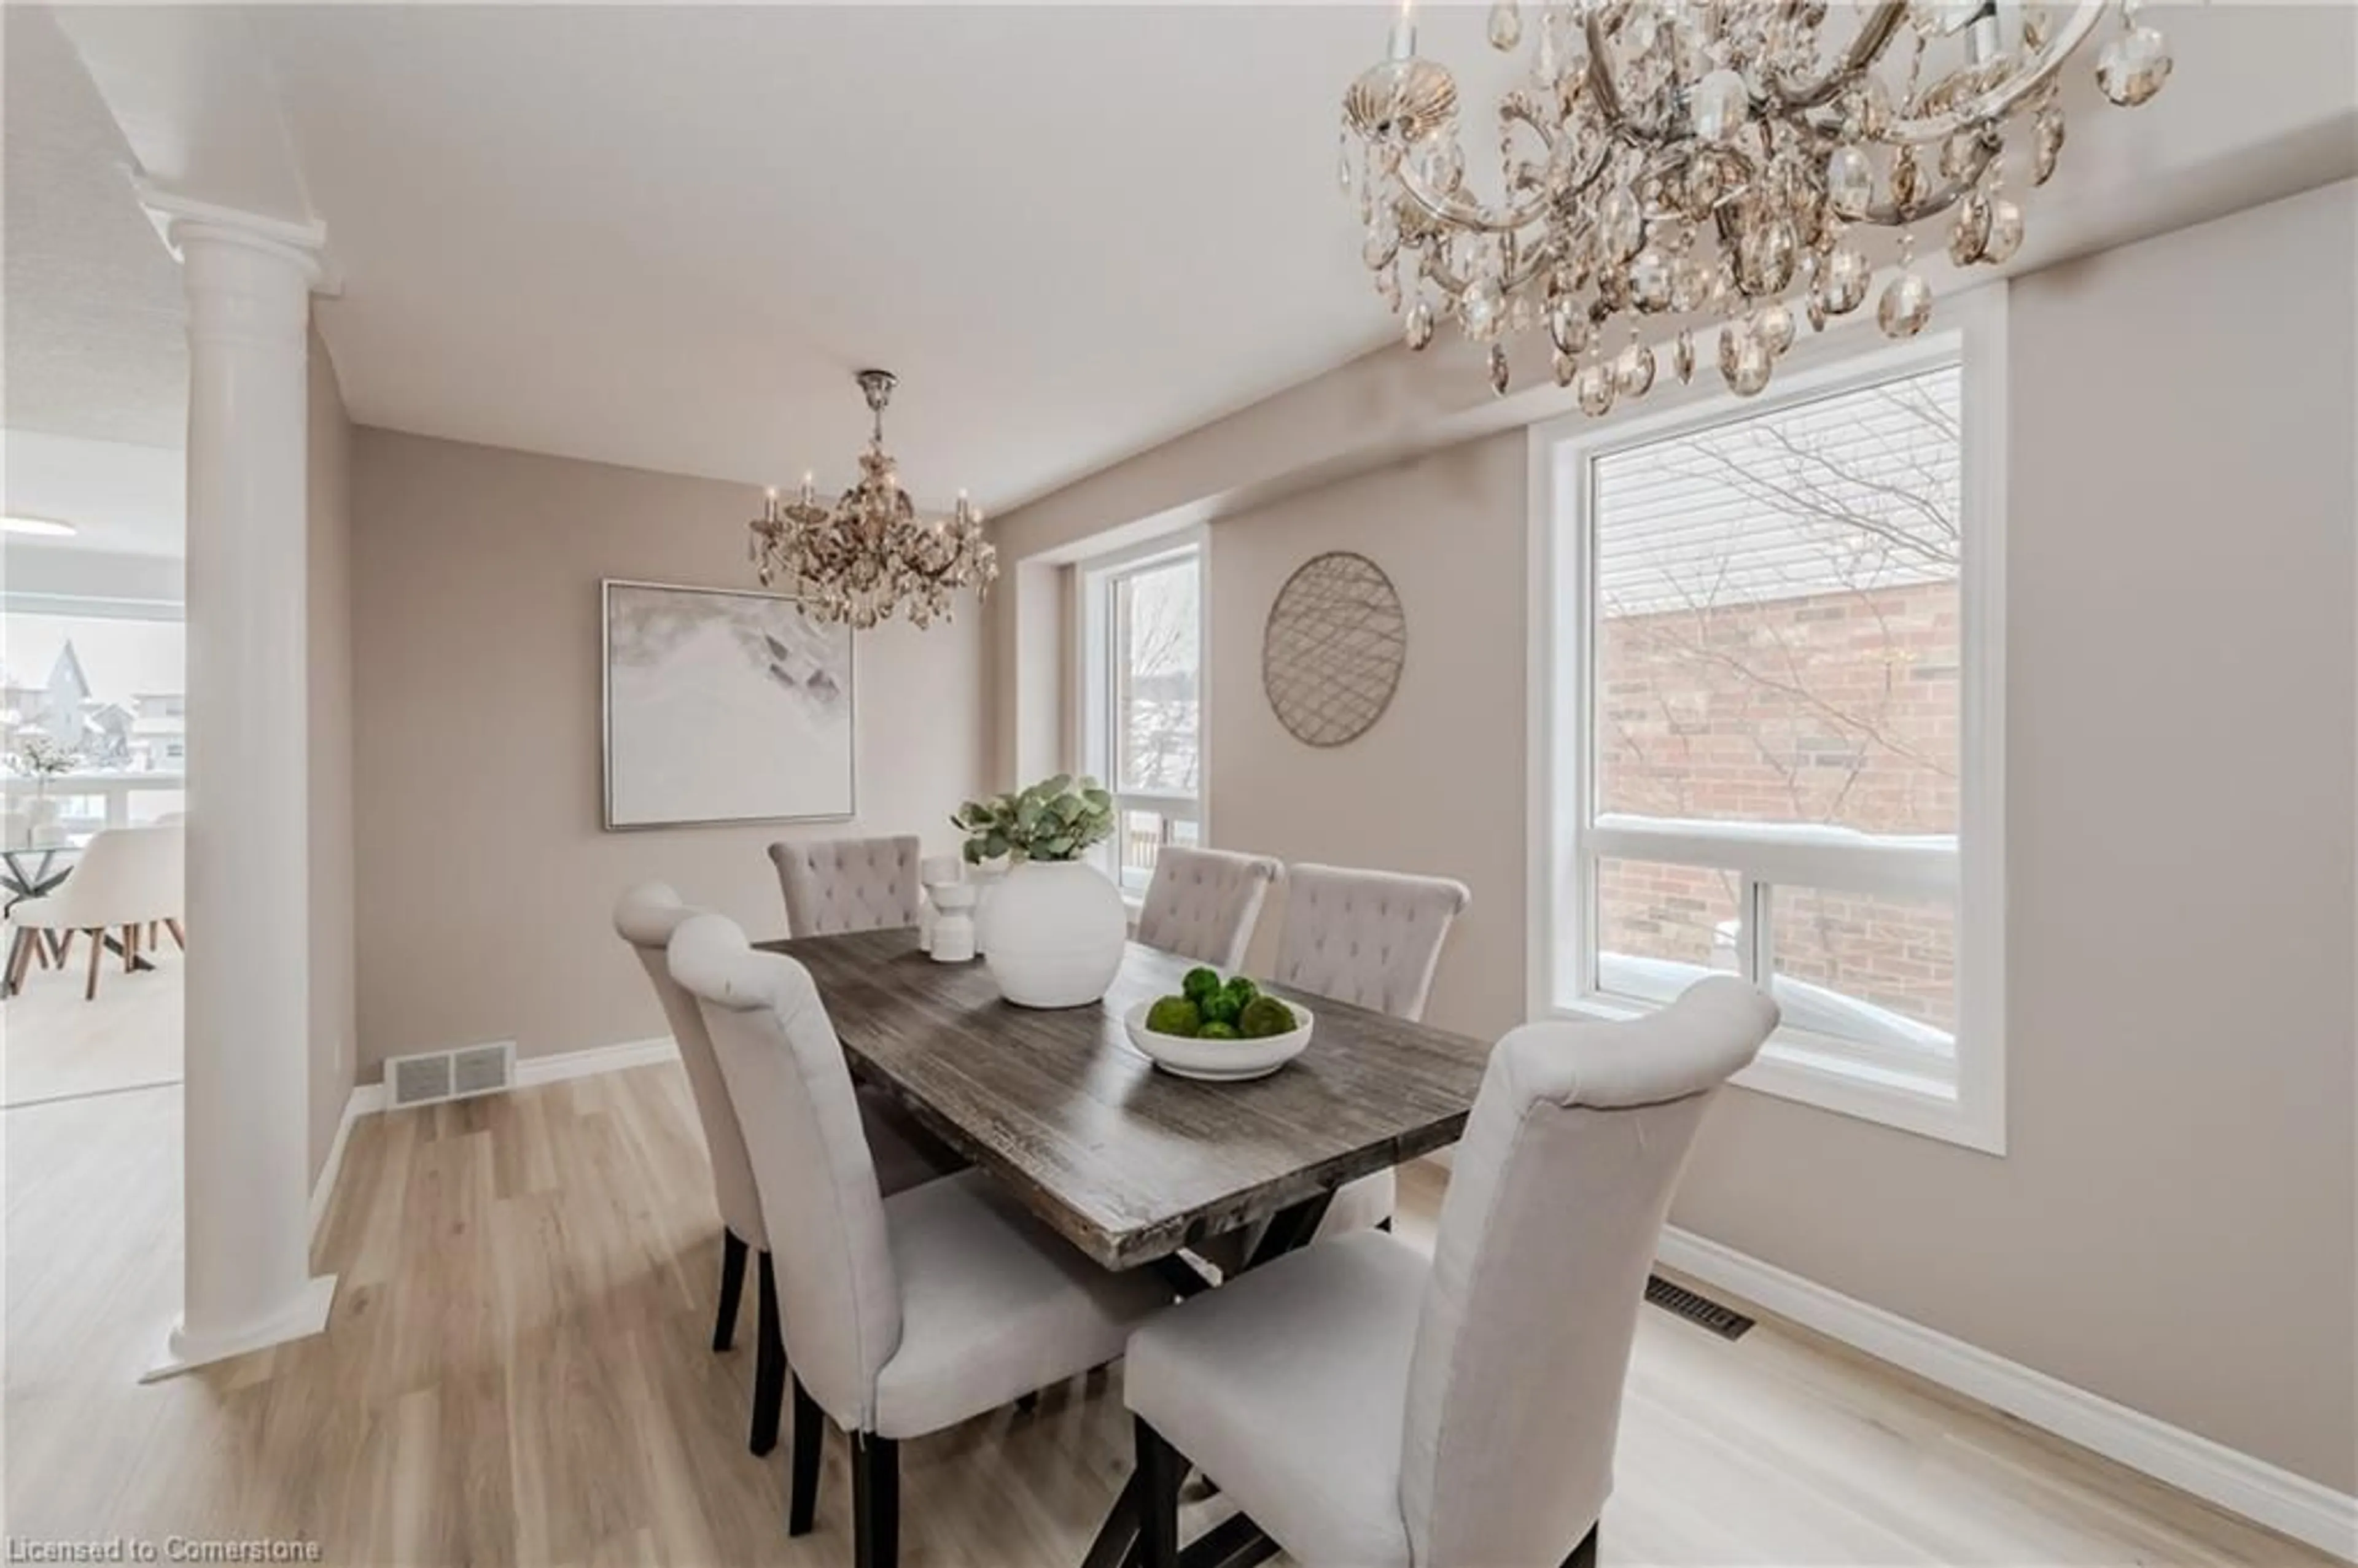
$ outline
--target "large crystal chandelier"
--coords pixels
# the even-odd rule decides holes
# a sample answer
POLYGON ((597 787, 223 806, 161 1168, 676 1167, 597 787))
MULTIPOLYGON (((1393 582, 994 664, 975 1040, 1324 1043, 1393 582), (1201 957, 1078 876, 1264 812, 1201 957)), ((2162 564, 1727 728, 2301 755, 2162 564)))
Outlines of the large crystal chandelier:
POLYGON ((950 517, 923 522, 898 481, 894 460, 883 446, 882 417, 898 381, 889 371, 862 370, 857 377, 874 419, 871 440, 859 460, 862 477, 829 506, 819 505, 810 474, 805 476, 797 500, 784 504, 774 488, 767 492, 764 514, 752 523, 752 556, 764 587, 783 579, 812 617, 869 630, 903 608, 920 629, 948 616, 951 597, 970 587, 980 600, 998 574, 995 547, 983 537, 982 515, 961 490, 950 517))
POLYGON ((1595 416, 1650 389, 1658 373, 1645 318, 1686 316, 1667 350, 1671 372, 1688 381, 1715 317, 1715 360, 1727 386, 1741 395, 1759 393, 1804 319, 1814 330, 1866 303, 1877 271, 1866 232, 1897 231, 1896 266, 1875 308, 1887 336, 1910 338, 1930 321, 1933 294, 1914 256, 1920 236, 1961 265, 2006 262, 2024 238, 2018 191, 2051 177, 2066 135, 2057 81, 2063 60, 2115 12, 2119 28, 2099 52, 2095 79, 2113 104, 2141 105, 2161 89, 2172 64, 2163 36, 2137 17, 2135 0, 2081 0, 2059 18, 2043 4, 1884 0, 1867 8, 1829 7, 1825 0, 1570 0, 1527 18, 1516 0, 1494 0, 1487 16, 1489 43, 1504 53, 1530 44, 1530 74, 1498 105, 1503 199, 1486 201, 1469 190, 1453 76, 1415 52, 1415 32, 1404 5, 1386 60, 1364 73, 1345 95, 1342 184, 1357 190, 1365 228, 1363 258, 1412 349, 1424 348, 1445 316, 1488 350, 1491 384, 1502 395, 1509 383, 1505 338, 1542 322, 1552 341, 1554 377, 1595 416))

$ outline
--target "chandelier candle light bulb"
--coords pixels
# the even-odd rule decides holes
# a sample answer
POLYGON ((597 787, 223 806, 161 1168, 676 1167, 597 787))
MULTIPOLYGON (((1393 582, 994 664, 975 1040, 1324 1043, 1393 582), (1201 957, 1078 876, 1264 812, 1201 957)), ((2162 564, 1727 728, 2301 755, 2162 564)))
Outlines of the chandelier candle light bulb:
MULTIPOLYGON (((1959 265, 2003 265, 2023 241, 2019 189, 2001 196, 2008 135, 2028 150, 2034 187, 2050 177, 2064 140, 2058 80, 2065 60, 2111 16, 2118 32, 2101 50, 2095 74, 2108 102, 2135 107, 2158 93, 2172 68, 2167 40, 2136 15, 2136 0, 1967 0, 1962 5, 1883 0, 1860 9, 1768 0, 1550 0, 1526 27, 1517 0, 1496 0, 1487 33, 1494 49, 1533 48, 1531 80, 1498 104, 1501 201, 1481 200, 1465 176, 1455 77, 1419 55, 1409 5, 1392 21, 1388 55, 1344 94, 1345 187, 1361 205, 1367 261, 1412 350, 1427 346, 1442 316, 1484 345, 1546 321, 1561 362, 1625 316, 1631 330, 1665 310, 1725 316, 1719 367, 1730 388, 1747 396, 1764 389, 1800 319, 1815 330, 1865 303, 1872 268, 1850 231, 1948 225, 1947 250, 1959 265)), ((1877 319, 1893 338, 1921 332, 1932 314, 1930 285, 1909 271, 1886 291, 1877 319)), ((1643 396, 1652 382, 1631 355, 1623 373, 1569 377, 1594 415, 1643 396)), ((1493 385, 1506 391, 1501 347, 1489 355, 1493 385)))

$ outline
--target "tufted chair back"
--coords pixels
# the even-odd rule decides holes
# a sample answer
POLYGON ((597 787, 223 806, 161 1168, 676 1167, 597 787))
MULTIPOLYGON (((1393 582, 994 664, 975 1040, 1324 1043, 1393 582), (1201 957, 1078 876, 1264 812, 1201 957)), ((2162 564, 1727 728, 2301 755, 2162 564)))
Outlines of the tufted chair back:
POLYGON ((709 914, 693 916, 676 930, 667 954, 671 974, 698 1001, 734 1105, 738 1105, 777 1268, 784 1343, 795 1374, 820 1406, 850 1429, 872 1430, 876 1376, 899 1346, 903 1324, 899 1278, 891 1252, 880 1184, 839 1041, 807 969, 788 957, 752 950, 732 921, 709 914))
POLYGON ((779 871, 791 937, 805 937, 915 925, 921 912, 920 840, 914 836, 826 839, 773 843, 767 851, 779 871))
POLYGON ((1453 880, 1297 863, 1289 871, 1284 919, 1273 978, 1281 984, 1414 1022, 1422 1017, 1439 956, 1451 925, 1470 902, 1470 891, 1453 880))
POLYGON ((1137 933, 1140 942, 1231 971, 1242 964, 1268 886, 1282 874, 1282 863, 1271 858, 1165 844, 1160 850, 1141 912, 1137 933))
POLYGON ((1633 1022, 1531 1023, 1507 1033, 1491 1054, 1444 1202, 1408 1377, 1399 1497, 1414 1563, 1433 1567, 1553 1562, 1596 1520, 1609 1491, 1619 1408, 1648 1272, 1690 1144, 1724 1081, 1751 1062, 1778 1021, 1778 1008, 1756 988, 1731 976, 1702 979, 1667 1008, 1633 1022))
POLYGON ((684 904, 672 888, 657 881, 631 888, 618 903, 613 915, 616 931, 633 947, 652 983, 679 1050, 703 1130, 720 1217, 729 1230, 753 1249, 767 1249, 766 1234, 744 1139, 697 1000, 672 976, 665 951, 676 929, 701 911, 684 904))

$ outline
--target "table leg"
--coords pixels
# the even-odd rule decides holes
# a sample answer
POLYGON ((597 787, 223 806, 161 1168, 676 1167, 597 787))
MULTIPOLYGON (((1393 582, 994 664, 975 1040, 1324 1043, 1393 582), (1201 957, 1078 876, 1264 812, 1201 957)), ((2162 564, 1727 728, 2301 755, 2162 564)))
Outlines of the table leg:
MULTIPOLYGON (((1084 1559, 1082 1568, 1128 1568, 1139 1560, 1141 1478, 1133 1473, 1119 1495, 1084 1559)), ((1325 1190, 1275 1214, 1245 1267, 1248 1271, 1312 1242, 1332 1200, 1332 1192, 1325 1190)), ((1223 1560, 1258 1561, 1261 1559, 1247 1556, 1249 1545, 1222 1541, 1223 1560)), ((1183 1561, 1192 1561, 1183 1552, 1183 1561)))

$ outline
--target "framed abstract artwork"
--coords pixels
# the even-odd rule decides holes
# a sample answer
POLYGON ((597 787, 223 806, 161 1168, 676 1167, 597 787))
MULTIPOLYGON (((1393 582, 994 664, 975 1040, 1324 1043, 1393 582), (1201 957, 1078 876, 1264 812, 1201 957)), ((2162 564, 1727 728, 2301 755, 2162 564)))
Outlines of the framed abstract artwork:
POLYGON ((609 579, 603 583, 604 822, 608 830, 751 822, 844 819, 855 812, 855 697, 852 632, 806 620, 793 598, 767 593, 609 579))

